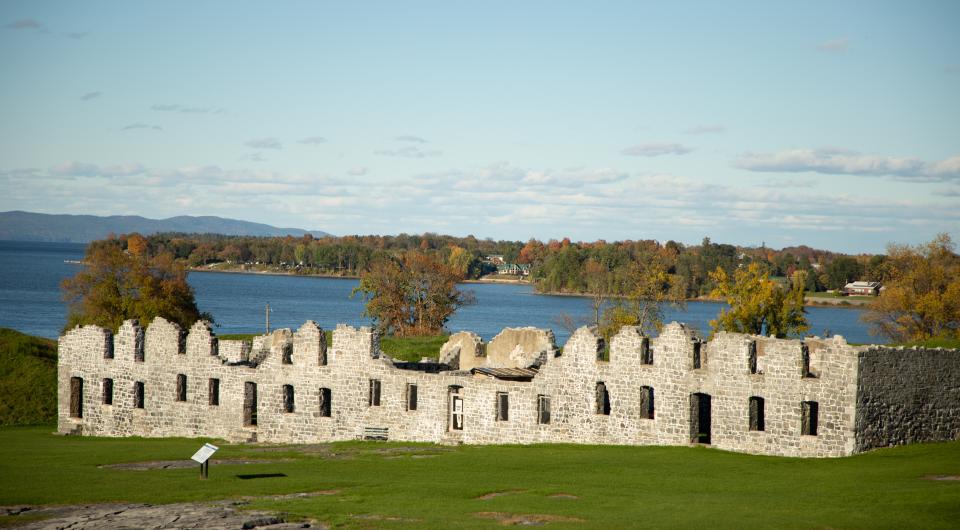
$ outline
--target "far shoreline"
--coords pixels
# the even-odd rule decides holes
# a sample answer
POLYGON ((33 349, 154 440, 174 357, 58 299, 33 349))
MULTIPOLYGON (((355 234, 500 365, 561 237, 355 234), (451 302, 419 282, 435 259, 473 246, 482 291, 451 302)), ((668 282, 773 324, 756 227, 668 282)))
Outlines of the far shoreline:
MULTIPOLYGON (((188 272, 211 273, 240 274, 334 279, 353 280, 359 280, 359 276, 316 273, 304 273, 273 271, 223 269, 199 267, 189 267, 188 272)), ((806 295, 804 305, 806 307, 827 307, 845 309, 863 309, 871 302, 867 300, 846 300, 817 297, 806 295)), ((513 278, 486 278, 463 280, 459 284, 506 284, 535 286, 531 281, 513 278)), ((534 289, 533 294, 547 296, 591 298, 590 293, 551 292, 539 292, 534 289)), ((721 299, 706 297, 692 297, 684 300, 684 302, 703 302, 720 304, 725 303, 721 299)))

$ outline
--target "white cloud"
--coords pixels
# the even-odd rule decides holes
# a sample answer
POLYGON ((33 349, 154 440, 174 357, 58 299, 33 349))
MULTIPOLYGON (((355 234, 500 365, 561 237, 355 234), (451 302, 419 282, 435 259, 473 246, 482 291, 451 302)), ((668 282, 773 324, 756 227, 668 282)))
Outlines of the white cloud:
POLYGON ((71 161, 52 167, 49 172, 52 176, 69 177, 102 177, 107 178, 137 175, 145 172, 146 168, 138 163, 128 163, 105 166, 100 166, 96 164, 75 161, 71 161))
POLYGON ((155 104, 150 107, 151 110, 163 112, 175 112, 189 114, 202 114, 206 113, 219 114, 225 113, 226 109, 203 106, 189 106, 178 104, 155 104))
POLYGON ((847 38, 838 38, 825 41, 821 43, 816 48, 821 51, 835 53, 843 53, 847 51, 849 47, 849 42, 847 38))
POLYGON ((298 140, 298 143, 308 145, 317 145, 322 144, 327 142, 326 138, 319 136, 313 136, 305 138, 298 140))
POLYGON ((347 170, 347 174, 353 176, 365 176, 368 172, 368 168, 361 166, 359 167, 354 167, 347 170))
POLYGON ((38 21, 32 18, 22 18, 24 19, 19 19, 8 24, 5 27, 9 29, 18 30, 26 30, 30 29, 38 31, 44 31, 44 25, 38 21))
POLYGON ((817 150, 803 149, 790 150, 771 153, 748 153, 740 156, 734 163, 735 167, 752 171, 765 172, 816 172, 825 174, 871 176, 888 176, 915 181, 934 181, 960 178, 960 155, 942 161, 930 163, 913 157, 897 157, 881 155, 866 155, 853 151, 831 148, 817 150))
POLYGON ((621 154, 629 156, 636 156, 653 157, 670 154, 675 155, 684 155, 693 151, 694 149, 677 143, 650 143, 648 144, 640 144, 629 147, 622 150, 621 154))
POLYGON ((160 131, 163 129, 159 125, 138 122, 127 125, 120 129, 124 131, 130 130, 147 129, 160 131))
POLYGON ((265 137, 263 138, 251 139, 244 143, 245 146, 256 149, 282 149, 282 144, 278 139, 273 137, 265 137))
POLYGON ((725 132, 725 127, 721 125, 702 125, 690 128, 684 131, 685 134, 697 135, 708 134, 719 134, 725 132))
POLYGON ((428 141, 424 138, 412 135, 403 135, 395 137, 395 140, 401 142, 424 143, 428 143, 428 141))
POLYGON ((443 152, 436 150, 423 150, 415 146, 406 146, 396 149, 384 149, 375 151, 375 154, 383 156, 410 158, 423 158, 440 156, 443 152))

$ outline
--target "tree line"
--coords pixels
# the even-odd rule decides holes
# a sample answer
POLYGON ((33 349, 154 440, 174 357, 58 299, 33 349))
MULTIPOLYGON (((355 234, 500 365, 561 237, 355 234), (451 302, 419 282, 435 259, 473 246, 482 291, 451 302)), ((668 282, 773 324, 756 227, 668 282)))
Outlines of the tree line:
POLYGON ((707 237, 698 245, 686 245, 673 241, 662 243, 653 240, 572 242, 568 239, 558 240, 500 241, 426 233, 421 235, 323 237, 258 237, 180 234, 161 234, 148 237, 149 246, 157 252, 168 252, 176 259, 194 267, 222 263, 244 266, 262 266, 303 274, 322 274, 358 277, 373 263, 388 257, 396 258, 410 251, 421 253, 456 269, 464 279, 477 279, 496 272, 496 264, 485 258, 499 255, 504 262, 530 265, 531 279, 538 291, 546 293, 590 293, 598 270, 603 269, 612 277, 629 275, 631 267, 654 259, 665 268, 684 298, 708 297, 718 286, 710 274, 719 266, 730 274, 739 267, 758 262, 774 277, 786 284, 796 271, 805 271, 805 289, 811 292, 842 288, 846 283, 857 280, 884 282, 891 271, 886 255, 847 255, 801 246, 778 249, 746 247, 714 243, 707 237))
POLYGON ((171 234, 146 237, 132 234, 90 243, 82 271, 63 282, 64 296, 69 305, 68 327, 92 323, 115 330, 124 319, 137 318, 145 325, 158 315, 188 327, 199 318, 212 319, 197 310, 192 289, 186 281, 186 265, 202 254, 221 256, 225 252, 274 257, 282 266, 291 254, 293 267, 309 267, 306 256, 336 256, 361 279, 353 294, 365 297, 366 311, 382 333, 402 336, 439 334, 456 309, 473 301, 456 284, 474 274, 476 262, 493 252, 521 263, 533 263, 533 278, 539 290, 588 293, 594 310, 590 323, 606 339, 625 325, 639 326, 649 334, 662 326, 662 306, 667 303, 682 304, 688 296, 706 294, 729 303, 710 324, 713 330, 779 336, 801 336, 808 328, 802 301, 814 275, 838 284, 857 279, 874 279, 885 282, 886 291, 871 303, 864 317, 874 331, 898 343, 938 338, 960 340, 960 258, 949 235, 940 233, 932 242, 916 246, 890 245, 886 256, 837 256, 800 246, 788 250, 746 249, 704 241, 699 246, 686 247, 675 242, 644 241, 573 243, 568 240, 520 243, 431 235, 372 236, 340 238, 249 238, 171 234))

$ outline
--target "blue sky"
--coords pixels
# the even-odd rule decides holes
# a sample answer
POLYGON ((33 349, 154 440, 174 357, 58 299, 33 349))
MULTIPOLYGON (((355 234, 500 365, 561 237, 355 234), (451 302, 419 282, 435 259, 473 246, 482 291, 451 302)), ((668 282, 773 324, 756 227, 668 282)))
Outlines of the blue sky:
POLYGON ((519 240, 531 238, 702 240, 777 247, 800 244, 847 252, 880 252, 888 242, 920 243, 943 231, 960 238, 960 7, 958 2, 293 2, 7 2, 0 2, 0 209, 76 214, 215 215, 344 234, 433 232, 519 240))

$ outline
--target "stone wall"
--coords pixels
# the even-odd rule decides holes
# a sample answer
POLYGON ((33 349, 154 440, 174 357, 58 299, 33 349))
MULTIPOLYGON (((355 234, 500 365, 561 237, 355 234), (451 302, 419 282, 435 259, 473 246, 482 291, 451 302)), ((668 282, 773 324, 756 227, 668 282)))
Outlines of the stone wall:
MULTIPOLYGON (((333 332, 332 347, 326 348, 325 332, 312 321, 295 330, 279 330, 251 341, 218 341, 208 324, 199 322, 185 334, 174 324, 158 318, 144 331, 134 321, 127 322, 115 333, 92 326, 73 329, 60 338, 59 432, 109 436, 210 436, 234 441, 311 442, 357 439, 371 428, 386 428, 390 440, 481 444, 550 442, 641 445, 684 445, 707 439, 697 436, 704 427, 696 418, 709 414, 709 445, 725 449, 756 454, 822 457, 846 455, 875 446, 858 443, 860 424, 858 374, 873 356, 887 357, 883 351, 850 346, 840 337, 799 341, 723 333, 704 343, 682 324, 668 324, 658 338, 642 337, 636 328, 626 327, 610 340, 609 361, 599 360, 602 343, 587 327, 576 331, 561 351, 554 346, 551 332, 526 328, 505 331, 487 345, 470 333, 455 334, 444 348, 440 360, 455 369, 435 373, 399 368, 380 351, 378 337, 371 329, 339 325, 333 332), (816 433, 804 434, 804 402, 817 404, 816 433), (763 430, 751 429, 751 397, 763 399, 763 430), (452 428, 454 399, 462 405, 462 430, 452 428), (70 380, 83 381, 82 416, 78 417, 76 387, 70 380), (113 404, 103 403, 105 379, 113 380, 113 404), (135 406, 137 383, 144 385, 143 408, 135 406), (251 424, 250 403, 256 403, 256 425, 251 424), (708 396, 710 405, 704 410, 694 406, 708 396), (256 386, 256 400, 245 396, 252 384, 256 386), (516 371, 520 380, 504 379, 516 371)), ((954 388, 946 406, 934 412, 956 418, 960 371, 954 369, 935 377, 954 388)), ((885 375, 876 370, 867 387, 883 388, 885 375)), ((935 371, 932 362, 913 367, 918 371, 935 371)), ((930 438, 924 431, 909 441, 930 438)), ((937 431, 940 440, 949 433, 937 431)))
POLYGON ((926 441, 935 441, 960 439, 960 353, 956 350, 932 349, 880 348, 874 347, 859 354, 859 378, 857 392, 856 437, 856 451, 863 451, 881 447, 926 441))

